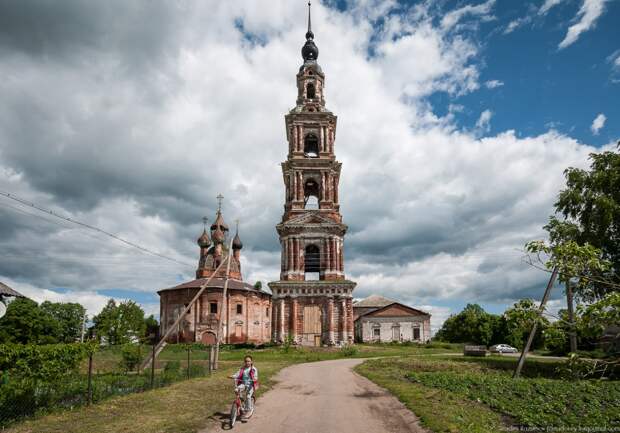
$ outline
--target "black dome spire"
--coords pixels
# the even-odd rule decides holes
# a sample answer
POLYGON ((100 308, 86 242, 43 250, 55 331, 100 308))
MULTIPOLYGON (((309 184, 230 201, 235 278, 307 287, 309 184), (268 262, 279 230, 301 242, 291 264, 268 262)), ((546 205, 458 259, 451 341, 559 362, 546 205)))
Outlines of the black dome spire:
POLYGON ((308 5, 309 6, 308 13, 308 30, 306 34, 306 42, 302 48, 301 52, 303 57, 304 61, 315 61, 318 57, 319 52, 318 48, 314 42, 314 34, 311 29, 311 3, 309 0, 308 5))

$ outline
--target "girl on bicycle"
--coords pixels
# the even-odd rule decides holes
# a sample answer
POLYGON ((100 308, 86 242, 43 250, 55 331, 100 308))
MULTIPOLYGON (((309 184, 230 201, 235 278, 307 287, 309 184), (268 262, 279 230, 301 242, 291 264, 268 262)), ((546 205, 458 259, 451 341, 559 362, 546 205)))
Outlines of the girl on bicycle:
POLYGON ((251 408, 253 392, 258 389, 258 371, 254 365, 252 356, 248 355, 244 359, 244 363, 238 373, 233 376, 235 380, 236 390, 240 392, 240 385, 245 385, 241 389, 245 388, 246 392, 246 401, 250 408, 251 408))

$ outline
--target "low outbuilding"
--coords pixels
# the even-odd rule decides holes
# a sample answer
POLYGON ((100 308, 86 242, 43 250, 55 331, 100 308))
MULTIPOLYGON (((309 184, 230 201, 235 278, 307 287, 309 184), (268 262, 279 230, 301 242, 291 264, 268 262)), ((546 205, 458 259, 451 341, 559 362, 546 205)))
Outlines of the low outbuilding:
POLYGON ((431 337, 430 319, 431 315, 424 311, 378 295, 372 295, 367 298, 353 304, 355 341, 360 342, 391 342, 395 341, 404 342, 412 341, 423 342, 429 341, 431 337))

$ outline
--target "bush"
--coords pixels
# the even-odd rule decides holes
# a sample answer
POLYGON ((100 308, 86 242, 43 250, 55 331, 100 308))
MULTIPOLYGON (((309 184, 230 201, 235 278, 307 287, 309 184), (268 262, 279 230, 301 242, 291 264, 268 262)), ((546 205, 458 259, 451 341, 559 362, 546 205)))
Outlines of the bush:
POLYGON ((341 348, 341 353, 346 357, 352 357, 358 354, 358 348, 352 345, 346 345, 341 348))
POLYGON ((140 347, 139 345, 131 344, 124 344, 121 349, 121 357, 120 366, 127 371, 132 371, 138 366, 142 359, 140 347))

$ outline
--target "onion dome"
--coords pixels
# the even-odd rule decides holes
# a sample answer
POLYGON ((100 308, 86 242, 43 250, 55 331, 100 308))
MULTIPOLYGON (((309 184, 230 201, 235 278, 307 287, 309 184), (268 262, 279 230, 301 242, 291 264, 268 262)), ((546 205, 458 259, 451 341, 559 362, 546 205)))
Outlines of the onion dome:
POLYGON ((311 3, 308 3, 309 8, 308 13, 308 30, 306 34, 306 42, 302 48, 301 53, 304 61, 315 61, 318 57, 319 52, 318 48, 314 42, 314 34, 311 29, 311 15, 310 11, 311 3))
POLYGON ((233 244, 232 245, 234 250, 239 250, 243 248, 243 245, 240 239, 238 232, 237 232, 233 240, 233 244))
POLYGON ((206 229, 205 229, 200 237, 199 239, 198 237, 197 244, 202 248, 208 248, 211 243, 210 239, 207 233, 206 229))
POLYGON ((213 232, 212 235, 213 241, 216 243, 223 243, 225 239, 225 237, 224 233, 220 228, 218 225, 213 232))
POLYGON ((220 210, 218 210, 217 214, 216 219, 212 225, 211 226, 211 230, 213 231, 217 229, 218 228, 223 231, 227 231, 230 229, 224 221, 220 210))

